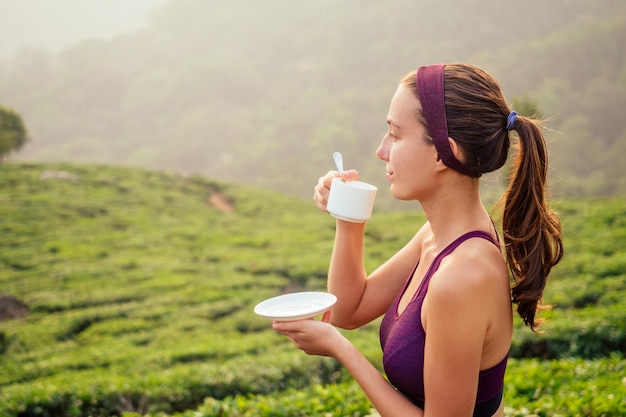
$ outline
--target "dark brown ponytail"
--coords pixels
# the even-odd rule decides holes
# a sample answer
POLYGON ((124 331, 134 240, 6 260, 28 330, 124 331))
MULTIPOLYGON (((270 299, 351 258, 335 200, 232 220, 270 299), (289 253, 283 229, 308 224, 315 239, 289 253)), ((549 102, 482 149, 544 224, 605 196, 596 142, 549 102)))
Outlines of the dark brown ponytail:
POLYGON ((545 141, 540 128, 536 122, 523 116, 518 116, 514 126, 519 138, 519 148, 511 169, 511 176, 508 187, 500 202, 504 203, 503 218, 503 231, 508 265, 515 283, 512 288, 512 301, 517 304, 517 310, 524 322, 534 330, 542 322, 536 318, 536 311, 542 309, 541 300, 547 278, 552 267, 559 262, 563 254, 560 219, 548 206, 546 194, 547 172, 547 151, 545 141))

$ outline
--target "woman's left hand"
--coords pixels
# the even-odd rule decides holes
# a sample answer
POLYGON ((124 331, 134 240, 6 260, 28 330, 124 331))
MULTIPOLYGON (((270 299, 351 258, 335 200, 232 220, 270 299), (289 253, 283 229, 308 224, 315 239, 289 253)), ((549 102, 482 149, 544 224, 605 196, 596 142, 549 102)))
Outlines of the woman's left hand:
POLYGON ((310 355, 327 356, 337 358, 339 353, 346 343, 350 343, 334 326, 324 321, 318 321, 310 319, 287 322, 273 322, 273 328, 286 336, 300 349, 310 355))

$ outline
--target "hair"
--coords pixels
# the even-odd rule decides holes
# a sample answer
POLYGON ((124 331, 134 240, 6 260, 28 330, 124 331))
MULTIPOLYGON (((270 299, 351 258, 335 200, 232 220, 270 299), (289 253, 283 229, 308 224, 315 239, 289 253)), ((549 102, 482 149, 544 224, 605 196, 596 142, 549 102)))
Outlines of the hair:
MULTIPOLYGON (((509 184, 499 203, 503 205, 502 224, 507 262, 514 283, 511 289, 512 302, 517 304, 517 311, 526 325, 535 331, 542 321, 536 318, 537 311, 546 308, 541 302, 547 279, 552 267, 560 261, 563 255, 563 246, 559 216, 548 207, 547 188, 548 157, 546 143, 538 120, 518 114, 513 126, 519 139, 519 149, 512 163, 509 184)), ((511 110, 496 79, 481 69, 464 63, 446 64, 444 71, 444 94, 449 137, 454 139, 461 151, 464 165, 481 173, 492 172, 504 166, 507 161, 510 144, 509 132, 506 127, 507 117, 511 110)), ((413 90, 415 97, 419 99, 415 78, 416 70, 404 77, 402 83, 413 90)), ((418 115, 418 120, 428 128, 423 115, 418 115)))

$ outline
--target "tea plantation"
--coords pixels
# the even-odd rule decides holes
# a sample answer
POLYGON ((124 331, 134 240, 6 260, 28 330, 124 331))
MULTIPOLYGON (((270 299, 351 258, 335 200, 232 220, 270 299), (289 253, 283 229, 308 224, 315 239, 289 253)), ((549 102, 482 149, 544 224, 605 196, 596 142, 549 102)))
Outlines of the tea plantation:
MULTIPOLYGON (((0 164, 0 416, 160 416, 194 417, 285 416, 376 416, 365 396, 341 367, 331 359, 306 356, 270 328, 270 323, 251 312, 256 302, 286 292, 324 289, 335 223, 311 203, 279 194, 193 176, 108 166, 61 164, 0 164)), ((554 204, 563 221, 566 256, 555 269, 543 302, 554 306, 544 314, 543 334, 534 334, 517 322, 506 379, 505 416, 626 416, 626 197, 599 200, 558 201, 554 204)), ((372 269, 396 251, 425 219, 418 211, 389 213, 375 212, 366 232, 367 269, 372 269)), ((361 329, 344 333, 380 368, 377 321, 361 329)))

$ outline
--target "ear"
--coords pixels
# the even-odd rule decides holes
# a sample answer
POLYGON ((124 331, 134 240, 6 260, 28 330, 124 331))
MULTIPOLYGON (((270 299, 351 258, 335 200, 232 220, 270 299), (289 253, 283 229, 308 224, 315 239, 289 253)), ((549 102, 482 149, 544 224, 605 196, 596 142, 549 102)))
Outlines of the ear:
POLYGON ((437 152, 435 152, 436 160, 436 165, 435 165, 437 172, 441 172, 444 171, 448 168, 443 161, 437 152))
POLYGON ((458 161, 464 162, 464 159, 461 151, 456 142, 453 138, 449 137, 448 140, 450 148, 451 149, 454 156, 458 161))
MULTIPOLYGON (((459 161, 463 162, 464 160, 462 152, 460 148, 454 139, 450 137, 448 137, 448 142, 451 150, 455 158, 459 161)), ((449 169, 449 167, 445 165, 437 153, 437 168, 441 171, 446 170, 444 169, 449 169)))
MULTIPOLYGON (((460 148, 454 139, 448 136, 448 143, 454 157, 460 162, 464 163, 464 156, 460 148)), ((436 153, 437 163, 437 168, 441 171, 449 168, 444 164, 438 153, 436 153)))

